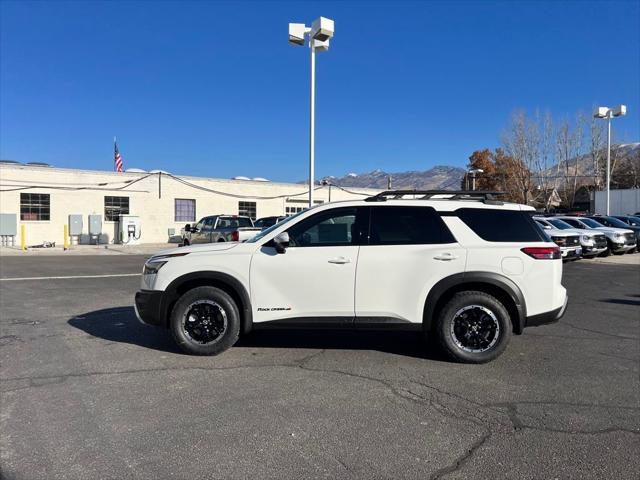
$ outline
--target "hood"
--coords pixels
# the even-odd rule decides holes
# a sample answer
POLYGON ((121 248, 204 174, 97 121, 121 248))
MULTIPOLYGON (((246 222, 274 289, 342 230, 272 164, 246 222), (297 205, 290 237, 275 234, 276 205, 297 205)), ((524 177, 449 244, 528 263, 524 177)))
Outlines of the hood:
POLYGON ((562 231, 566 232, 570 232, 579 235, 586 235, 590 237, 601 234, 603 234, 603 232, 598 232, 597 230, 593 229, 581 229, 573 228, 571 229, 566 229, 562 231))
POLYGON ((633 230, 621 228, 609 227, 598 227, 593 229, 593 230, 606 232, 613 233, 625 233, 623 234, 630 233, 634 233, 633 230))
POLYGON ((189 253, 212 252, 222 251, 229 250, 237 246, 240 242, 219 242, 215 243, 199 244, 165 250, 155 253, 152 257, 163 255, 173 254, 180 253, 189 253))

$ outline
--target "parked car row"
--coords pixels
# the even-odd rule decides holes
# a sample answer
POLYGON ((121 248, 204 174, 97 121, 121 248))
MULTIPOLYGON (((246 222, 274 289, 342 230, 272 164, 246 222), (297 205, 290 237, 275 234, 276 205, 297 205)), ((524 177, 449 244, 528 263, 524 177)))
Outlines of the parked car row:
POLYGON ((638 252, 638 244, 640 240, 640 218, 633 216, 605 216, 599 215, 573 216, 560 215, 556 216, 534 216, 534 220, 561 249, 563 259, 568 260, 582 258, 593 258, 597 256, 605 257, 611 254, 620 254, 638 252))

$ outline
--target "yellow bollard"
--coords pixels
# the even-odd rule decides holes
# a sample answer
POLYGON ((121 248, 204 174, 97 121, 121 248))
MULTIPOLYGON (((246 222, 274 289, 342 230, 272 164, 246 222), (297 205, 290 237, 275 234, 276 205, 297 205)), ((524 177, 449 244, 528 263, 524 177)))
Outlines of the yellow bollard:
POLYGON ((65 251, 69 249, 68 234, 68 225, 65 224, 64 227, 64 243, 63 241, 64 249, 65 251))
POLYGON ((25 242, 26 244, 25 233, 25 226, 23 223, 21 226, 21 250, 26 251, 26 247, 25 242))

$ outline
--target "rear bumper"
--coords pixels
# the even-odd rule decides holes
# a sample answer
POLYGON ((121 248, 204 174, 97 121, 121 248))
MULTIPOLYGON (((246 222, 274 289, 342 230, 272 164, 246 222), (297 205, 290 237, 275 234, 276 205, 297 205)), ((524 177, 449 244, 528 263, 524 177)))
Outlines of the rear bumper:
POLYGON ((161 315, 162 296, 164 292, 160 291, 142 290, 136 293, 135 298, 135 311, 137 317, 142 323, 155 326, 163 326, 166 324, 164 319, 161 315))
POLYGON ((557 322, 564 316, 568 303, 568 296, 566 296, 563 304, 561 307, 551 311, 536 315, 526 317, 525 323, 525 327, 538 326, 557 322))

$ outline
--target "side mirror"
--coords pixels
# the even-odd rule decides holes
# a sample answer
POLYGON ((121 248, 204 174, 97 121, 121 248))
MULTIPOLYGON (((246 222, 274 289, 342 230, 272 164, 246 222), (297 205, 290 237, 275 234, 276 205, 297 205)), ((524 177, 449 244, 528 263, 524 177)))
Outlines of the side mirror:
POLYGON ((273 242, 275 246, 276 252, 282 254, 286 252, 286 249, 289 245, 290 241, 289 236, 287 232, 281 232, 273 238, 273 242))
POLYGON ((191 232, 191 226, 190 224, 186 224, 184 228, 184 231, 187 232, 191 232))

